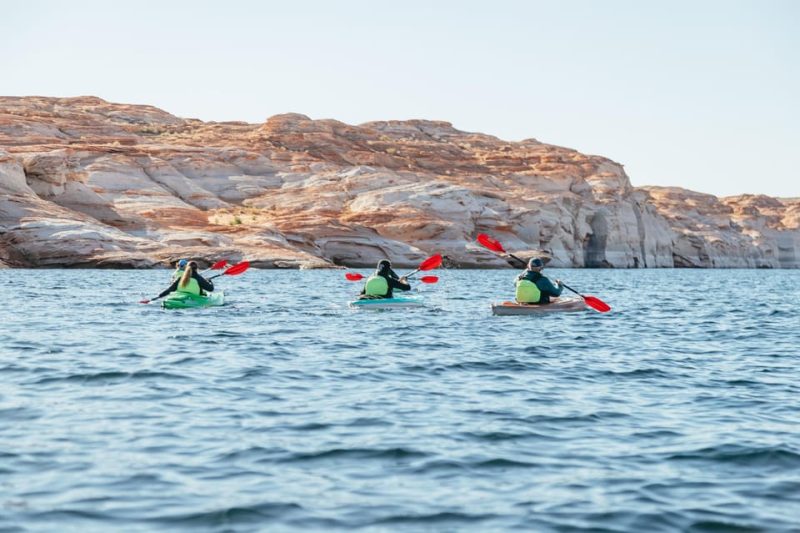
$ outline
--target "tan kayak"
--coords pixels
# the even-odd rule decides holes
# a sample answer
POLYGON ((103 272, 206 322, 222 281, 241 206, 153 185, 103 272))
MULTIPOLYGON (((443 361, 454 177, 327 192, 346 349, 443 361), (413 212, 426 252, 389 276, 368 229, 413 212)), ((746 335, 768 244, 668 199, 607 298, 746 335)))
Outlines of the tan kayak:
POLYGON ((551 303, 542 305, 532 304, 521 304, 507 301, 500 304, 492 304, 492 314, 501 316, 522 315, 541 315, 556 312, 568 312, 583 311, 589 309, 583 299, 571 298, 566 299, 553 299, 551 303))

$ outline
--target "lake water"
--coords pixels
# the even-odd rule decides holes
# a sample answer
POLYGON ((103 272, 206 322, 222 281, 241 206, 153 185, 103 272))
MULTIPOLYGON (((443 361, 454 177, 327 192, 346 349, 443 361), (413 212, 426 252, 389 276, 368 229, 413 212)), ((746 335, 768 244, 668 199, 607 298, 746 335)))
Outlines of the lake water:
POLYGON ((511 297, 513 271, 438 271, 440 284, 419 286, 430 308, 386 311, 353 311, 346 302, 361 286, 344 280, 342 271, 254 271, 217 280, 228 296, 226 307, 174 312, 136 301, 157 294, 169 279, 169 271, 3 270, 0 279, 0 531, 280 531, 303 530, 428 531, 799 531, 800 511, 800 271, 608 270, 550 270, 546 273, 609 303, 614 310, 538 317, 492 317, 488 303, 511 297))

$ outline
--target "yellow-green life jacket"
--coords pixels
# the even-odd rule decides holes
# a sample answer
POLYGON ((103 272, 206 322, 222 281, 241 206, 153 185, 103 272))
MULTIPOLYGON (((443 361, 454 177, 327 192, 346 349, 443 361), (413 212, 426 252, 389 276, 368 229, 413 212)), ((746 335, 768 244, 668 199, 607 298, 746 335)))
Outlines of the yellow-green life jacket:
POLYGON ((389 291, 389 286, 387 280, 383 276, 373 275, 367 279, 364 291, 366 296, 378 296, 382 297, 387 295, 389 291))
POLYGON ((190 278, 187 283, 185 287, 181 287, 179 281, 176 291, 182 293, 187 293, 197 295, 201 295, 201 289, 199 284, 196 279, 190 278))
POLYGON ((526 279, 516 281, 516 301, 519 303, 539 303, 541 296, 541 292, 537 285, 531 281, 526 279))

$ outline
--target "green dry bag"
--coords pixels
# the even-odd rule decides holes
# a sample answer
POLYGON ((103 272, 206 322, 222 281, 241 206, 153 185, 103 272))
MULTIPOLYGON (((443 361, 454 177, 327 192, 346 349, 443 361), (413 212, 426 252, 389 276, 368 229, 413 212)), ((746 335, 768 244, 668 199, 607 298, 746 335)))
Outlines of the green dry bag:
POLYGON ((372 275, 367 279, 364 291, 366 296, 374 296, 383 297, 387 295, 389 290, 389 286, 387 281, 383 276, 372 275))
POLYGON ((516 301, 519 303, 539 303, 541 296, 541 292, 537 285, 528 279, 517 280, 516 287, 516 301))

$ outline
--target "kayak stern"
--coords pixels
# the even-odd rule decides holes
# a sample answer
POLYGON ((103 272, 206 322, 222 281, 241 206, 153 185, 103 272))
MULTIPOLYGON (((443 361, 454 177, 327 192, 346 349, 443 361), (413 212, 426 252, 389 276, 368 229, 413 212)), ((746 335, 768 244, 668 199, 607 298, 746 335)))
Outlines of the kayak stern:
POLYGON ((582 299, 564 299, 555 301, 549 304, 521 304, 507 301, 499 304, 492 304, 491 306, 493 315, 502 316, 533 315, 539 316, 553 313, 585 311, 589 308, 582 299))
POLYGON ((201 296, 185 293, 180 293, 176 292, 170 293, 163 301, 161 306, 165 309, 187 309, 220 306, 224 305, 224 291, 216 291, 205 296, 201 296))

